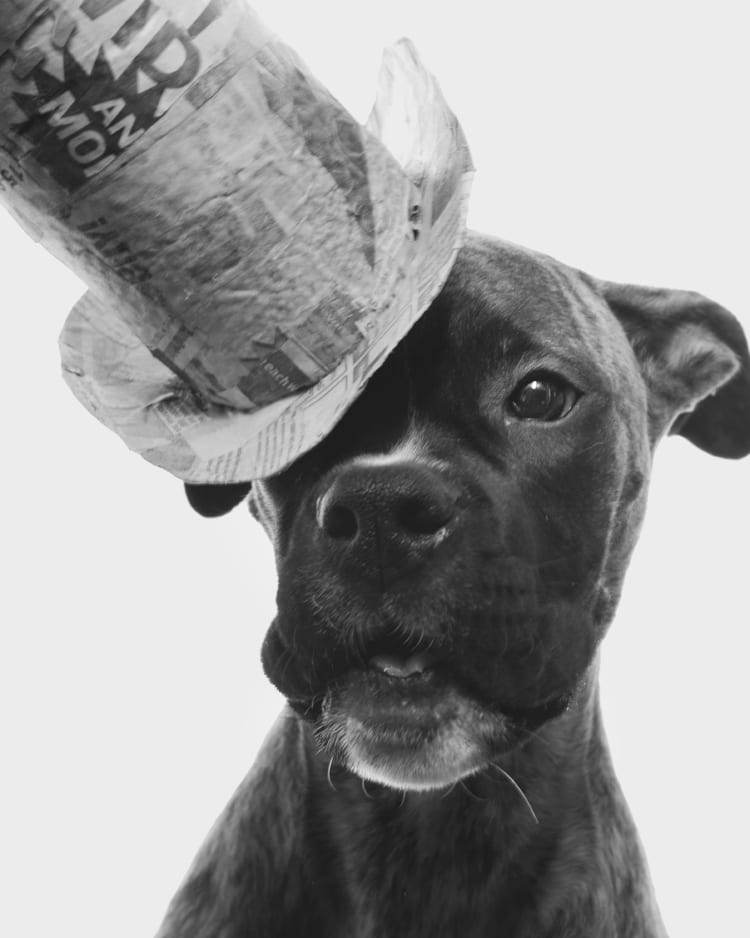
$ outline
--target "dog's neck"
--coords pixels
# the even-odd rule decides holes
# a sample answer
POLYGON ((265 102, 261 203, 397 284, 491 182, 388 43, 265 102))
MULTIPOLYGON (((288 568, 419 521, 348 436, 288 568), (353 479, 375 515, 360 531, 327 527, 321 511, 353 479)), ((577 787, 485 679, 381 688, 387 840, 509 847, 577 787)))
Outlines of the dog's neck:
POLYGON ((596 676, 594 672, 565 714, 541 727, 525 744, 473 777, 442 791, 401 793, 363 782, 344 769, 334 767, 316 750, 311 731, 306 734, 306 753, 312 784, 311 812, 326 843, 327 858, 342 874, 358 921, 371 923, 373 935, 461 934, 469 915, 474 922, 502 922, 504 936, 567 934, 562 926, 573 909, 580 919, 582 905, 590 928, 585 934, 620 934, 618 924, 608 920, 614 909, 627 909, 629 918, 643 916, 641 936, 661 935, 651 894, 635 895, 642 888, 644 859, 612 768, 601 722, 596 676), (623 894, 613 903, 612 889, 623 894), (616 866, 620 880, 610 875, 616 866))
POLYGON ((158 938, 186 938, 306 935, 315 938, 409 938, 501 935, 505 938, 616 938, 665 938, 636 833, 612 770, 601 723, 596 682, 593 674, 564 714, 542 726, 526 743, 497 762, 524 792, 537 818, 506 775, 492 767, 446 791, 402 793, 366 784, 343 768, 334 766, 317 748, 311 724, 287 709, 269 735, 252 772, 245 779, 201 850, 186 881, 170 909, 158 938), (227 909, 235 917, 227 926, 227 909))

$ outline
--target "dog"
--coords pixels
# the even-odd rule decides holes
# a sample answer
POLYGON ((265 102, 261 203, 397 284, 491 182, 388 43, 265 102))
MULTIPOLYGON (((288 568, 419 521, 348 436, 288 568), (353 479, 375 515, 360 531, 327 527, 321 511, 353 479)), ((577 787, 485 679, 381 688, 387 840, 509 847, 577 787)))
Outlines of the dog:
POLYGON ((597 676, 600 643, 613 617, 643 517, 654 445, 667 433, 678 433, 714 456, 737 458, 750 453, 750 355, 740 325, 727 310, 695 293, 605 283, 530 250, 470 232, 442 291, 327 438, 280 474, 251 484, 185 487, 190 504, 205 516, 220 516, 245 499, 273 542, 279 577, 277 612, 261 648, 264 670, 289 701, 248 774, 208 838, 167 912, 158 938, 433 938, 437 936, 528 938, 654 938, 665 935, 638 835, 612 769, 600 715, 597 676))

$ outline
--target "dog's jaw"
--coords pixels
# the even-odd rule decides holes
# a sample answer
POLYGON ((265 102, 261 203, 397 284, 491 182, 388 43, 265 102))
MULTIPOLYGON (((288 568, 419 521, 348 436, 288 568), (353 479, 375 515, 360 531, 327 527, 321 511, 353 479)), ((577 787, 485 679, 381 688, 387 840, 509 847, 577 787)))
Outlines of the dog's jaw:
POLYGON ((445 788, 485 768, 499 749, 506 746, 512 735, 507 719, 500 713, 487 710, 457 688, 430 673, 415 679, 392 677, 370 671, 350 674, 347 680, 326 694, 316 726, 316 737, 323 750, 362 779, 400 790, 423 791, 445 788))

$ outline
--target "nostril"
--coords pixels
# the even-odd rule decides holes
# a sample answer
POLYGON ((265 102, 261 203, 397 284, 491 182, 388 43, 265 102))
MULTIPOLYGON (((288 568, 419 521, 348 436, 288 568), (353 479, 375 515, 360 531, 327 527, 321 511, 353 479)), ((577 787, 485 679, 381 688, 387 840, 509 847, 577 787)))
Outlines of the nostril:
POLYGON ((453 509, 452 505, 440 503, 417 497, 407 497, 400 501, 395 512, 395 519, 399 528, 408 534, 425 536, 436 534, 447 525, 453 515, 453 509))
POLYGON ((320 509, 318 521, 319 525, 326 534, 333 539, 352 540, 357 535, 359 527, 356 513, 350 508, 342 504, 323 504, 320 509))

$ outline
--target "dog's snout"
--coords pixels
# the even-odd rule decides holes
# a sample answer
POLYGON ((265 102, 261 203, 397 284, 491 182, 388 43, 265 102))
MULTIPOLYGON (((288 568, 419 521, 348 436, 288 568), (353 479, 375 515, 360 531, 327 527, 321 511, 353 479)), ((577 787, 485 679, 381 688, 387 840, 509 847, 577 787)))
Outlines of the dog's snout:
POLYGON ((337 472, 318 501, 316 515, 318 527, 327 540, 354 552, 381 551, 386 560, 398 551, 413 553, 444 539, 456 513, 456 494, 438 470, 424 464, 362 465, 353 463, 337 472))

